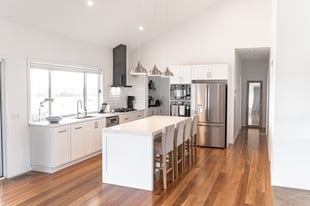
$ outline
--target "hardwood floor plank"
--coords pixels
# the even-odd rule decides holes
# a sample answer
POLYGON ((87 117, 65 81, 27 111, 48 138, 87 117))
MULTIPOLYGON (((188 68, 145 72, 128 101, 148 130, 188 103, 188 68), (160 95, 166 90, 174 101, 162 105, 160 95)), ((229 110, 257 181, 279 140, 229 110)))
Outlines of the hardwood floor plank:
POLYGON ((174 183, 169 176, 167 190, 163 190, 161 177, 157 173, 154 177, 155 181, 154 191, 147 191, 107 184, 102 184, 102 164, 101 155, 92 158, 52 174, 48 174, 32 171, 17 177, 0 181, 0 205, 71 205, 69 206, 82 205, 92 206, 101 205, 109 205, 125 206, 132 205, 136 206, 155 205, 165 205, 169 206, 176 205, 192 206, 209 205, 220 206, 225 205, 249 205, 270 206, 274 205, 272 188, 270 184, 270 178, 266 139, 266 136, 263 130, 255 129, 243 129, 241 132, 234 145, 230 145, 227 149, 197 148, 197 159, 191 170, 187 169, 174 183))

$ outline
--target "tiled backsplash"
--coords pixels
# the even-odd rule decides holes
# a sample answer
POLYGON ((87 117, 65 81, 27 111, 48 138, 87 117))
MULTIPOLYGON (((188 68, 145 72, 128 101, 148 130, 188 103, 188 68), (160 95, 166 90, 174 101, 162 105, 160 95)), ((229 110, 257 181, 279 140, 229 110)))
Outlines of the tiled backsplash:
POLYGON ((127 96, 135 96, 134 107, 136 109, 145 109, 145 88, 141 86, 134 86, 130 88, 122 87, 111 87, 107 86, 103 88, 103 102, 110 104, 111 108, 127 107, 127 96))

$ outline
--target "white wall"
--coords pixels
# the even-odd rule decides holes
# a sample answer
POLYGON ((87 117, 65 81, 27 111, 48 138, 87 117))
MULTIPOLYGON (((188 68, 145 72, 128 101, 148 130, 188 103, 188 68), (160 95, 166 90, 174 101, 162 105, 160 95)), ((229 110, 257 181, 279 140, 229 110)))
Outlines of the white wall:
POLYGON ((152 76, 148 78, 148 81, 153 80, 151 81, 155 82, 155 90, 148 90, 148 96, 146 97, 147 99, 150 94, 153 98, 154 96, 154 100, 158 99, 162 101, 162 110, 163 108, 162 114, 165 115, 169 115, 169 99, 170 89, 169 78, 164 78, 153 76, 152 78, 152 76))
POLYGON ((242 70, 242 61, 240 56, 238 52, 236 50, 235 55, 235 81, 234 100, 234 137, 233 143, 238 136, 241 128, 241 100, 242 82, 241 72, 242 70))
POLYGON ((242 79, 242 99, 241 120, 242 126, 246 126, 246 121, 247 99, 247 81, 262 81, 262 109, 261 113, 262 117, 262 124, 261 122, 262 127, 266 127, 266 123, 267 93, 267 73, 269 65, 269 59, 256 60, 252 59, 244 59, 246 60, 242 60, 242 73, 241 71, 242 79))
POLYGON ((95 67, 104 69, 104 83, 109 84, 112 66, 112 50, 84 43, 63 37, 46 33, 3 21, 0 21, 0 56, 4 57, 6 62, 5 69, 5 97, 6 111, 5 115, 6 127, 6 134, 4 138, 5 142, 6 158, 6 167, 5 176, 10 177, 26 172, 30 169, 30 160, 29 131, 27 119, 27 74, 26 63, 27 57, 37 58, 64 64, 74 65, 95 67))
MULTIPOLYGON (((173 28, 171 28, 169 32, 162 35, 155 39, 150 43, 142 47, 140 56, 142 64, 147 68, 151 69, 154 63, 162 70, 168 65, 193 64, 226 63, 230 64, 230 81, 228 82, 229 90, 228 101, 233 103, 228 104, 228 139, 229 143, 233 143, 234 123, 234 90, 235 88, 234 53, 234 48, 262 47, 269 47, 271 42, 271 2, 268 0, 229 0, 216 3, 201 15, 173 28)), ((132 52, 129 57, 129 64, 131 68, 137 63, 137 52, 132 52)))
POLYGON ((273 71, 275 76, 271 75, 275 83, 274 88, 275 101, 273 107, 269 109, 274 111, 272 135, 272 185, 305 189, 310 190, 310 166, 309 162, 310 152, 309 145, 310 147, 310 94, 309 90, 310 86, 310 43, 309 39, 310 35, 310 17, 309 8, 310 4, 308 0, 299 0, 295 1, 285 0, 276 0, 276 5, 275 10, 276 20, 275 24, 276 28, 273 58, 275 70, 273 71))

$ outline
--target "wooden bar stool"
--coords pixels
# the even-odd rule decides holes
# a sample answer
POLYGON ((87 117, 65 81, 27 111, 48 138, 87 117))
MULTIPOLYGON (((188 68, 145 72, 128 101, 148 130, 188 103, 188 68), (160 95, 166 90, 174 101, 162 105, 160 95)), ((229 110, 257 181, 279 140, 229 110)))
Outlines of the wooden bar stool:
MULTIPOLYGON (((192 152, 192 141, 191 134, 192 120, 193 119, 189 118, 185 121, 184 138, 184 143, 183 150, 184 158, 183 163, 185 166, 185 162, 186 156, 188 159, 188 164, 189 168, 191 168, 192 152)), ((184 169, 184 166, 183 167, 184 169)))
POLYGON ((183 162, 184 156, 184 149, 183 151, 184 143, 184 131, 185 121, 180 121, 182 122, 177 123, 176 128, 174 148, 175 152, 175 165, 176 177, 178 177, 178 172, 179 164, 182 163, 182 171, 183 173, 184 166, 183 162))
POLYGON ((198 115, 196 114, 192 116, 192 120, 191 133, 192 144, 191 145, 192 153, 192 157, 193 161, 191 162, 196 162, 197 150, 197 144, 196 146, 197 139, 198 123, 198 115))
POLYGON ((162 170, 163 176, 163 186, 165 190, 167 187, 167 175, 171 170, 172 174, 172 181, 174 181, 174 141, 175 125, 172 125, 165 127, 162 132, 161 141, 154 141, 154 173, 156 169, 158 169, 162 170), (158 162, 160 166, 157 166, 156 162, 158 162))

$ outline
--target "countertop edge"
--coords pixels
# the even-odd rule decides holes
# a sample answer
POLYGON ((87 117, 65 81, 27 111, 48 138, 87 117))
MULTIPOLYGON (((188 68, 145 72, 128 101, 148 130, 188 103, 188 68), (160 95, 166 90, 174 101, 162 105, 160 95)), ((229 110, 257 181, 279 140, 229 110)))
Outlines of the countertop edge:
POLYGON ((76 119, 73 117, 67 117, 63 119, 58 123, 49 123, 48 121, 36 122, 29 122, 28 125, 32 127, 50 127, 54 128, 55 127, 59 127, 66 126, 74 124, 83 123, 89 121, 101 119, 108 117, 115 116, 123 115, 138 112, 146 110, 144 109, 137 109, 137 110, 129 112, 123 112, 105 113, 89 113, 89 115, 93 115, 95 116, 91 118, 81 119, 76 119))

